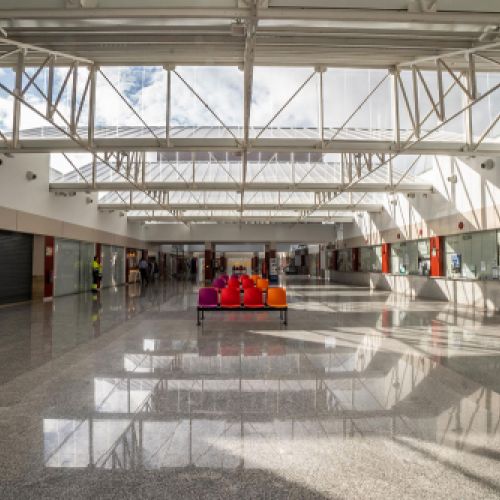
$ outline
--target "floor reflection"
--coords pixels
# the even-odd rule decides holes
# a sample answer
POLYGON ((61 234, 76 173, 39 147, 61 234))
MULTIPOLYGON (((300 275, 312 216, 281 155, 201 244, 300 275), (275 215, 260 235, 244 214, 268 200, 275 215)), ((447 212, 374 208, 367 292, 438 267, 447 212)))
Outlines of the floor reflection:
POLYGON ((180 282, 165 286, 157 285, 142 289, 138 284, 122 287, 115 287, 102 290, 99 294, 86 293, 57 297, 51 302, 37 302, 14 305, 0 309, 0 383, 5 382, 19 375, 58 357, 80 345, 88 342, 127 322, 142 313, 164 310, 187 310, 194 300, 191 296, 192 285, 180 282))
POLYGON ((64 498, 75 479, 80 488, 110 473, 147 481, 141 474, 160 474, 154 477, 177 484, 174 476, 179 470, 185 480, 216 470, 221 474, 211 497, 225 496, 235 484, 227 478, 236 473, 247 494, 267 494, 261 483, 252 486, 250 478, 266 479, 274 496, 295 491, 297 498, 425 497, 429 491, 436 498, 496 497, 500 489, 500 317, 435 302, 414 302, 369 290, 289 281, 287 287, 291 307, 288 327, 280 326, 273 314, 214 315, 197 328, 195 318, 196 288, 190 284, 109 290, 95 303, 83 296, 64 298, 50 305, 50 317, 33 305, 23 323, 22 308, 0 310, 0 324, 9 325, 0 354, 6 362, 0 370, 0 412, 4 447, 0 451, 0 479, 23 481, 26 474, 33 478, 33 488, 51 474, 76 473, 65 483, 64 498), (8 355, 16 350, 17 370, 9 371, 8 355), (19 338, 13 332, 17 317, 19 338))
POLYGON ((436 358, 386 334, 382 328, 374 328, 364 335, 344 331, 338 342, 331 342, 332 336, 323 336, 323 343, 274 337, 270 331, 267 335, 234 334, 201 335, 191 340, 144 338, 133 351, 124 353, 122 373, 94 378, 94 409, 86 419, 44 418, 44 454, 46 467, 96 467, 108 469, 199 467, 230 468, 256 467, 256 456, 266 456, 265 469, 288 467, 287 454, 292 453, 296 443, 306 441, 310 444, 326 446, 331 439, 375 438, 410 439, 474 451, 480 447, 496 461, 500 439, 500 395, 490 388, 462 377, 436 358))

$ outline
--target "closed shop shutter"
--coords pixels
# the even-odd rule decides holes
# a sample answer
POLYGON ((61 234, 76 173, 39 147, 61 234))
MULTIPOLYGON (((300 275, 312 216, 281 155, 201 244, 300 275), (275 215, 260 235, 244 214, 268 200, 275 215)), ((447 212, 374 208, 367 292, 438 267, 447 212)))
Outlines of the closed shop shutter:
POLYGON ((0 231, 0 248, 1 252, 0 273, 0 304, 3 304, 31 300, 32 278, 32 258, 33 236, 25 234, 12 232, 0 231))

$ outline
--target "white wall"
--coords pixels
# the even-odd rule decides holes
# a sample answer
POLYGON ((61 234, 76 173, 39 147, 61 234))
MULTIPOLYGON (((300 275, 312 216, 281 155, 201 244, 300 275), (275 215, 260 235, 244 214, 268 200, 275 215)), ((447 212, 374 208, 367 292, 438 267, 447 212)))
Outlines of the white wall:
POLYGON ((375 244, 385 241, 394 242, 399 232, 401 240, 479 230, 500 228, 500 159, 496 159, 496 166, 491 170, 481 169, 480 165, 484 158, 457 158, 442 156, 435 156, 432 162, 432 169, 419 176, 419 181, 435 185, 435 192, 426 196, 417 193, 412 200, 403 194, 396 195, 397 205, 389 203, 393 197, 389 194, 384 196, 384 212, 375 214, 364 214, 353 224, 344 224, 343 238, 347 247, 352 246, 375 244), (458 178, 456 183, 451 183, 446 179, 454 175, 458 178), (461 232, 457 226, 461 220, 465 225, 461 232))
MULTIPOLYGON (((138 223, 128 223, 126 217, 120 217, 118 213, 102 213, 97 210, 97 194, 78 193, 73 197, 61 197, 49 192, 49 154, 18 154, 13 158, 1 157, 3 163, 0 167, 0 226, 9 229, 28 230, 36 234, 53 234, 44 226, 51 223, 44 218, 61 222, 140 240, 143 239, 144 228, 138 223), (30 182, 26 178, 26 171, 33 171, 38 177, 30 182), (87 204, 85 200, 90 196, 93 200, 93 204, 87 204), (30 215, 40 217, 34 220, 30 215)), ((55 234, 60 237, 64 234, 55 234)))
POLYGON ((316 243, 333 241, 334 237, 333 225, 311 224, 274 224, 270 225, 260 224, 249 225, 241 224, 194 224, 189 226, 177 224, 156 224, 148 226, 145 233, 147 240, 154 242, 205 242, 209 241, 221 243, 232 243, 245 242, 249 243, 284 242, 294 243, 298 241, 306 243, 316 243))
POLYGON ((248 252, 252 253, 260 252, 264 252, 265 248, 264 244, 237 244, 233 245, 223 244, 216 244, 216 252, 248 252))
POLYGON ((449 279, 444 277, 432 278, 421 276, 406 275, 402 276, 379 273, 330 271, 330 281, 349 285, 370 287, 372 289, 388 291, 414 299, 419 298, 444 301, 460 306, 473 307, 477 309, 500 312, 500 282, 492 281, 460 280, 449 279))

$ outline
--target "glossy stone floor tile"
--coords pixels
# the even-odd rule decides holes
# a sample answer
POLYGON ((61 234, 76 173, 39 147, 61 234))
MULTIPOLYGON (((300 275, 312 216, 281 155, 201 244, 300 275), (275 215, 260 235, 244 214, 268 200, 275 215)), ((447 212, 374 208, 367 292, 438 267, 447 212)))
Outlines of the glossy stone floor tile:
POLYGON ((500 317, 440 302, 412 301, 386 293, 316 281, 290 278, 286 283, 290 306, 288 326, 280 325, 278 313, 236 312, 207 314, 203 327, 196 327, 196 286, 189 283, 159 285, 143 290, 136 286, 105 290, 96 298, 86 294, 58 298, 47 304, 23 304, 0 309, 0 499, 105 498, 270 498, 323 499, 327 498, 440 499, 500 498, 500 317))

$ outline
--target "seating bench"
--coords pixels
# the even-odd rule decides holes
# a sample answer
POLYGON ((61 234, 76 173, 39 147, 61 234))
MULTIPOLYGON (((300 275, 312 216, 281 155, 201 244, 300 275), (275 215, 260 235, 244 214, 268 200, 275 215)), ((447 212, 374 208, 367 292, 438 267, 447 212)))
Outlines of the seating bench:
POLYGON ((286 298, 286 290, 283 288, 268 288, 266 296, 266 300, 264 303, 262 290, 254 287, 246 288, 243 295, 243 301, 239 289, 230 287, 219 290, 213 287, 204 287, 199 290, 197 313, 197 325, 200 325, 204 318, 204 313, 208 311, 280 311, 280 319, 286 326, 287 318, 288 304, 286 298))
POLYGON ((280 307, 271 307, 266 305, 258 307, 247 307, 243 306, 237 307, 225 307, 220 305, 216 307, 205 306, 197 305, 197 325, 199 326, 204 319, 204 313, 208 311, 213 312, 236 311, 244 311, 248 312, 259 311, 264 311, 268 312, 273 311, 280 311, 280 321, 282 321, 284 325, 287 325, 287 318, 288 306, 280 307))

